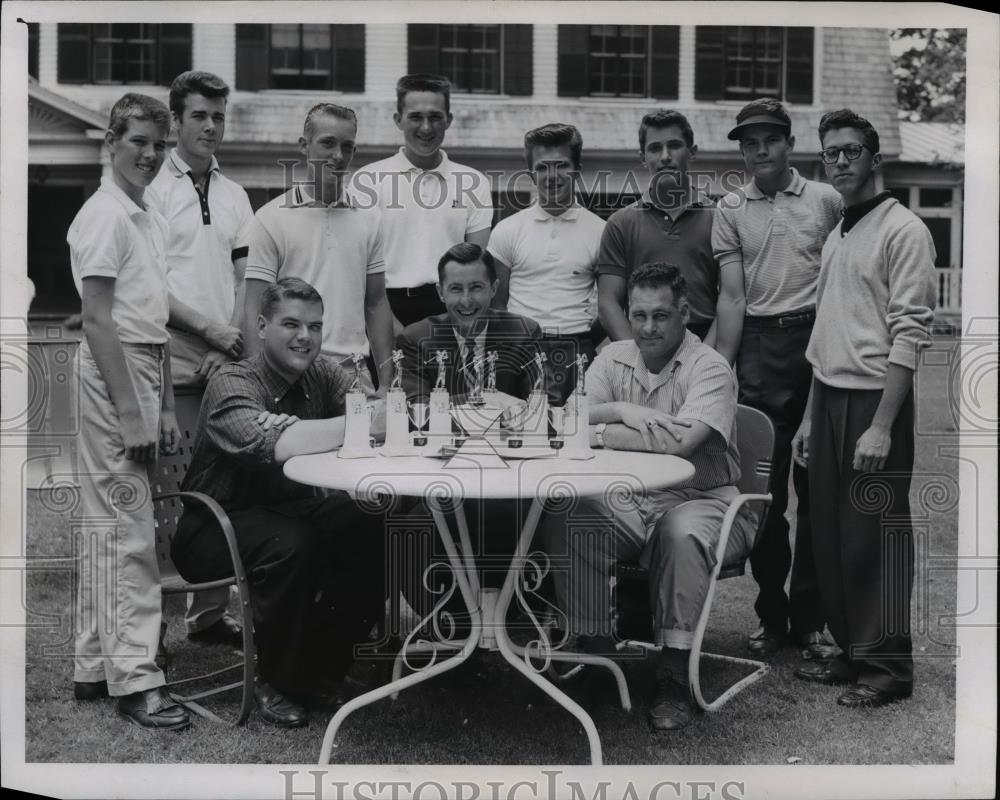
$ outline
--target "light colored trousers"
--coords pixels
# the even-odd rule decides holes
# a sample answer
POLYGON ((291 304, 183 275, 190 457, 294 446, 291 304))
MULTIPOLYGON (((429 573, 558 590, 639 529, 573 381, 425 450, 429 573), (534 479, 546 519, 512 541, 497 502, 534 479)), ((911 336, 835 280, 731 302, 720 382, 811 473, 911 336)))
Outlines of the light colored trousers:
MULTIPOLYGON (((570 512, 545 516, 541 529, 543 545, 554 560, 566 559, 568 568, 552 570, 559 607, 567 612, 571 631, 577 634, 611 636, 610 575, 614 562, 638 564, 649 571, 649 595, 653 618, 655 644, 681 649, 691 649, 694 630, 706 596, 724 514, 731 499, 739 493, 735 486, 729 486, 708 490, 680 489, 651 492, 642 507, 634 500, 615 501, 614 508, 599 497, 580 498, 570 512)), ((733 525, 724 560, 726 564, 750 553, 755 520, 751 513, 741 513, 733 525)))
MULTIPOLYGON (((86 682, 107 681, 110 696, 120 696, 164 685, 164 675, 154 662, 160 630, 161 612, 160 576, 154 546, 154 526, 150 484, 146 465, 126 459, 119 418, 105 383, 85 341, 81 346, 79 366, 81 415, 79 470, 83 516, 74 522, 75 545, 78 556, 78 574, 74 681, 86 682)), ((123 344, 126 362, 148 433, 158 440, 163 346, 123 344)))

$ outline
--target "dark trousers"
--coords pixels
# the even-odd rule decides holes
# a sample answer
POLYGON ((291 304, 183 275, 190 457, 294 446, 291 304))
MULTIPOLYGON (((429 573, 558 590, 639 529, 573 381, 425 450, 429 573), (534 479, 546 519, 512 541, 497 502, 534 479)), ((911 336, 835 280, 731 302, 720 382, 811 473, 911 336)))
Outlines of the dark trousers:
POLYGON ((576 360, 579 355, 586 355, 588 368, 596 356, 596 350, 590 331, 578 334, 556 335, 544 335, 540 346, 548 360, 548 375, 553 384, 549 392, 550 401, 558 405, 563 404, 576 387, 578 376, 576 360))
POLYGON ((687 324, 687 329, 703 340, 709 331, 714 320, 710 320, 706 322, 697 322, 692 320, 687 324))
POLYGON ((390 288, 385 291, 393 314, 404 327, 433 315, 444 313, 446 309, 438 294, 436 284, 428 284, 413 288, 390 288))
POLYGON ((739 402, 765 412, 775 427, 775 445, 772 464, 771 489, 773 500, 750 557, 752 572, 759 588, 754 610, 767 628, 784 631, 789 622, 793 635, 800 635, 823 629, 825 623, 814 566, 810 517, 809 481, 807 471, 791 462, 791 442, 803 417, 811 380, 811 367, 805 356, 814 318, 813 312, 774 318, 746 317, 736 366, 739 385, 739 402), (790 468, 798 503, 796 519, 794 561, 785 514, 788 502, 788 483, 790 468), (788 596, 784 587, 791 567, 791 578, 788 596))
POLYGON ((914 455, 914 409, 912 392, 908 395, 892 427, 890 451, 883 470, 864 474, 854 470, 852 464, 857 440, 870 425, 883 392, 834 388, 814 381, 809 455, 815 559, 827 621, 834 639, 844 652, 832 667, 861 683, 885 690, 908 689, 913 680, 912 645, 910 635, 910 600, 912 591, 914 551, 909 495, 914 455))
MULTIPOLYGON (((384 606, 384 528, 382 515, 364 512, 342 491, 323 497, 308 497, 277 505, 229 511, 243 565, 248 577, 253 605, 255 642, 258 650, 258 677, 290 696, 308 695, 341 678, 350 666, 354 644, 364 641, 375 623, 381 619, 384 606)), ((181 576, 190 581, 209 581, 232 574, 228 552, 221 532, 205 511, 190 509, 183 513, 170 551, 181 576)))

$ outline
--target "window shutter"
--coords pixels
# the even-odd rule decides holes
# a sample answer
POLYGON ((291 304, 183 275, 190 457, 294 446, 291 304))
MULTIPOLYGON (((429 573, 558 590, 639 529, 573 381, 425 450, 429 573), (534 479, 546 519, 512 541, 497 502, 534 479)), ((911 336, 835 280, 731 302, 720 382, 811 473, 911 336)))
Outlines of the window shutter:
POLYGON ((792 27, 786 29, 786 45, 785 98, 788 102, 795 103, 811 104, 813 100, 814 50, 814 29, 810 27, 792 27))
POLYGON ((500 90, 507 95, 527 96, 533 94, 533 26, 529 24, 502 25, 503 47, 503 84, 500 90))
POLYGON ((28 74, 33 77, 38 78, 39 66, 39 23, 33 23, 26 23, 28 31, 28 74))
POLYGON ((236 24, 236 89, 258 91, 269 88, 269 45, 270 27, 264 24, 236 24))
POLYGON ((589 26, 583 25, 558 25, 558 68, 558 96, 581 97, 589 93, 587 64, 588 60, 589 26))
POLYGON ((724 52, 725 28, 720 26, 697 26, 695 40, 695 100, 718 100, 724 97, 725 78, 724 73, 724 52))
POLYGON ((429 24, 408 24, 408 73, 427 73, 436 74, 440 73, 439 42, 439 33, 437 25, 429 24))
POLYGON ((90 67, 91 63, 90 38, 90 24, 82 23, 59 23, 57 29, 58 46, 57 55, 57 74, 59 83, 74 84, 91 83, 90 67))
POLYGON ((652 97, 662 99, 677 99, 679 92, 679 26, 652 26, 650 41, 651 80, 650 84, 652 97))
POLYGON ((334 24, 332 38, 334 51, 333 58, 334 69, 333 88, 339 91, 361 93, 365 91, 365 24, 334 24))
POLYGON ((191 69, 192 53, 192 24, 160 24, 159 29, 159 37, 158 67, 157 78, 160 85, 169 86, 176 77, 183 72, 191 69))

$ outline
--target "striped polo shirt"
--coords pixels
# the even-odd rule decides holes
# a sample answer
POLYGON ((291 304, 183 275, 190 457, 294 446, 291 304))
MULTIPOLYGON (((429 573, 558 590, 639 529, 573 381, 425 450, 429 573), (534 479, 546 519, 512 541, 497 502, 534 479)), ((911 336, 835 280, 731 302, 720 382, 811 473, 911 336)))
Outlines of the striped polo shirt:
POLYGON ((686 330, 684 340, 670 363, 657 373, 649 373, 635 340, 623 340, 610 343, 604 347, 586 373, 585 386, 590 406, 612 402, 625 402, 650 408, 678 417, 703 422, 716 432, 689 460, 695 467, 695 475, 686 488, 705 490, 736 484, 740 477, 739 459, 736 443, 737 384, 735 375, 724 357, 686 330))
POLYGON ((712 250, 722 269, 742 261, 746 298, 746 315, 752 317, 772 316, 808 310, 814 307, 823 246, 828 234, 839 223, 842 205, 839 193, 828 184, 806 180, 792 167, 792 181, 786 189, 770 197, 760 191, 754 180, 723 197, 716 208, 712 236, 712 250))

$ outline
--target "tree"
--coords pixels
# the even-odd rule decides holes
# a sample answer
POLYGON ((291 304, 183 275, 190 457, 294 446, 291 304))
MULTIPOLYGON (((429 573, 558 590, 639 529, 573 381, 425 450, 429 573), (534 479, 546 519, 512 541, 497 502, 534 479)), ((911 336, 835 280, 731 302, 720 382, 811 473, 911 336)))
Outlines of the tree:
POLYGON ((966 29, 904 28, 891 31, 890 36, 897 44, 893 72, 901 118, 913 121, 932 121, 964 123, 966 98, 966 29))

